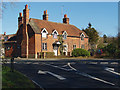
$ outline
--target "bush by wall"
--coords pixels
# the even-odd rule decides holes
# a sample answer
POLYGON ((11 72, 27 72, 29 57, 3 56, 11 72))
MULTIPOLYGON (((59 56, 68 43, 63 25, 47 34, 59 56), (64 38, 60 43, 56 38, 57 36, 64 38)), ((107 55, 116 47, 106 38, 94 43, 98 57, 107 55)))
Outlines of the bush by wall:
POLYGON ((76 57, 81 56, 90 56, 90 52, 84 49, 78 48, 76 50, 75 48, 72 52, 72 56, 76 57))
POLYGON ((46 57, 53 57, 54 56, 54 52, 46 52, 46 57))

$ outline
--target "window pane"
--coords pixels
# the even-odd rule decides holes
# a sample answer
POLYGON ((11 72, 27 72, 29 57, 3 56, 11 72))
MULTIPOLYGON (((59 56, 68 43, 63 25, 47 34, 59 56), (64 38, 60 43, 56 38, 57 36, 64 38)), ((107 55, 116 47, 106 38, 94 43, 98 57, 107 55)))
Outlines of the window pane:
POLYGON ((47 43, 45 43, 45 50, 47 50, 47 43))
POLYGON ((73 49, 76 49, 76 45, 73 45, 73 49))
POLYGON ((42 37, 46 38, 47 34, 46 36, 46 33, 42 33, 42 37))
POLYGON ((67 39, 67 35, 63 35, 63 39, 67 39))
POLYGON ((42 48, 44 51, 44 43, 42 43, 42 48))
POLYGON ((81 48, 84 49, 84 45, 82 45, 81 48))
POLYGON ((84 40, 84 36, 83 37, 82 35, 81 40, 84 40))
POLYGON ((53 38, 56 38, 57 40, 57 34, 55 34, 54 33, 53 38))

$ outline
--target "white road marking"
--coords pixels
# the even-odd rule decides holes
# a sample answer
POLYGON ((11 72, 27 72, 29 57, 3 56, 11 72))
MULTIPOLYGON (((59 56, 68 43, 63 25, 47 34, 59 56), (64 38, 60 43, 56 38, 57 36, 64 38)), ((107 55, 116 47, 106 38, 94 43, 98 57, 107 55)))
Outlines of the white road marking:
POLYGON ((63 77, 54 73, 47 71, 43 71, 39 70, 38 73, 39 74, 47 74, 47 73, 59 79, 59 80, 63 80, 67 79, 63 77))
POLYGON ((114 69, 108 68, 109 67, 105 68, 105 70, 115 74, 118 75, 120 75, 120 73, 114 71, 114 69))
POLYGON ((71 71, 73 69, 68 69, 57 66, 49 64, 43 63, 46 65, 57 68, 67 71, 71 71))
POLYGON ((72 70, 77 71, 77 70, 70 65, 70 63, 67 63, 67 64, 72 70))
POLYGON ((67 67, 69 65, 64 65, 61 67, 67 67))
POLYGON ((46 74, 48 72, 39 70, 38 73, 39 74, 46 74))
MULTIPOLYGON (((97 80, 111 85, 116 85, 112 83, 98 78, 90 75, 86 73, 80 72, 75 72, 78 74, 91 78, 95 80, 97 80)), ((68 63, 68 65, 72 70, 77 71, 77 70, 70 65, 70 63, 68 63)))
POLYGON ((57 78, 61 80, 63 80, 67 79, 61 76, 48 71, 47 73, 52 75, 57 78))
POLYGON ((71 63, 66 64, 72 69, 67 69, 59 67, 54 65, 47 64, 43 63, 46 65, 57 68, 67 71, 74 71, 72 70, 76 71, 76 74, 82 75, 90 78, 96 80, 100 81, 107 84, 114 85, 116 85, 112 83, 98 78, 85 73, 78 72, 77 69, 73 68, 70 64, 71 63))

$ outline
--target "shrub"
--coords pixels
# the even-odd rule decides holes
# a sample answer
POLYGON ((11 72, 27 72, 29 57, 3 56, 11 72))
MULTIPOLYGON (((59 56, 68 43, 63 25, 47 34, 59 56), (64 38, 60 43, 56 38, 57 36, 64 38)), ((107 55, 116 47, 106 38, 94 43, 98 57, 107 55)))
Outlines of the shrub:
POLYGON ((72 52, 72 56, 76 57, 81 56, 90 56, 90 52, 84 49, 78 48, 76 50, 75 48, 72 52))
POLYGON ((54 52, 46 52, 46 57, 53 57, 54 56, 54 52))

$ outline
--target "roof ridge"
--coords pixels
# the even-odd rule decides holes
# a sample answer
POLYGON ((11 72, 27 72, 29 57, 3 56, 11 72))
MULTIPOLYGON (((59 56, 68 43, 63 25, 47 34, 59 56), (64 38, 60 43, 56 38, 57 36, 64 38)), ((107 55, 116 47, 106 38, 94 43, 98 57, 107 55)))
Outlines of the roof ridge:
POLYGON ((62 23, 49 21, 45 20, 38 19, 34 18, 29 18, 32 19, 39 20, 47 22, 60 24, 64 25, 68 25, 75 26, 75 25, 62 23))

